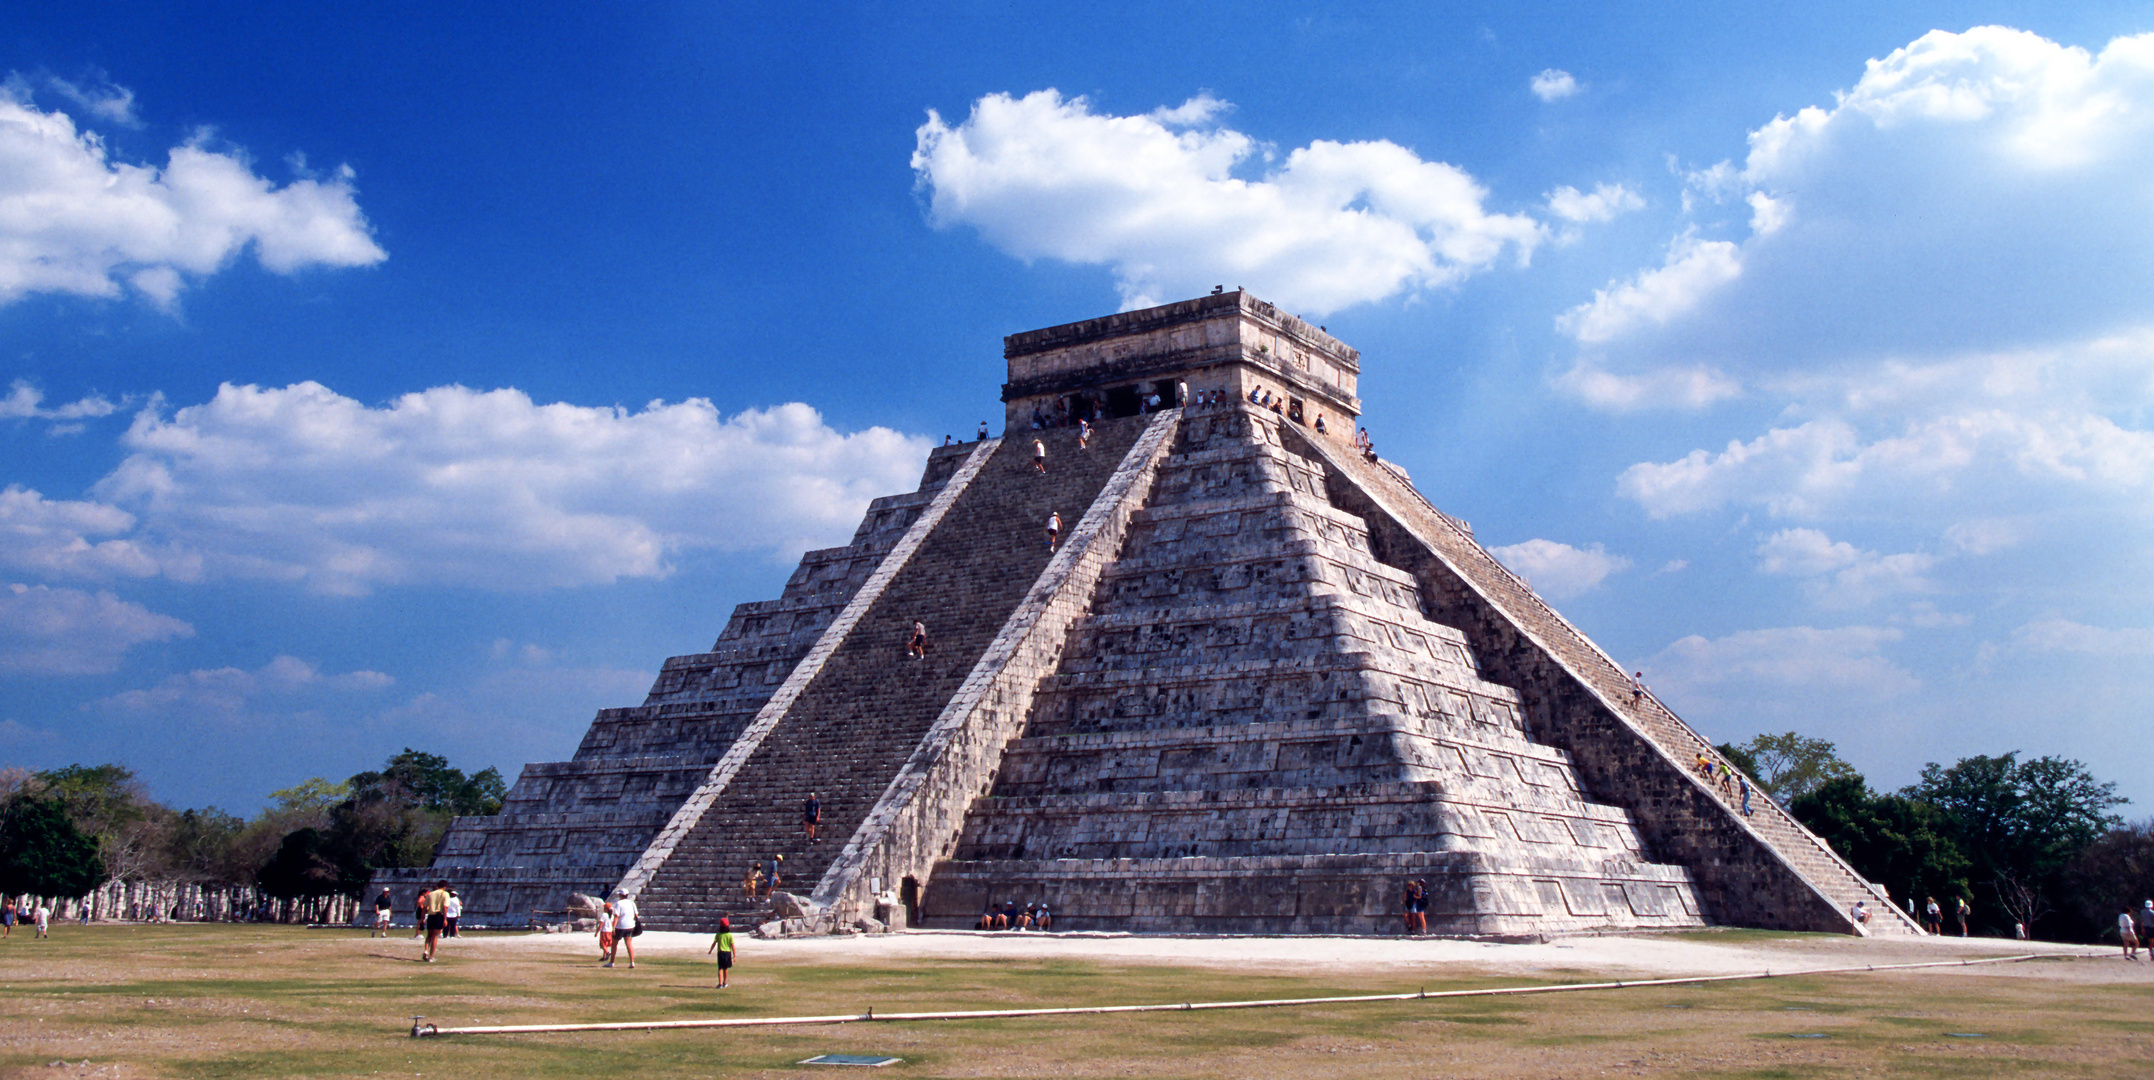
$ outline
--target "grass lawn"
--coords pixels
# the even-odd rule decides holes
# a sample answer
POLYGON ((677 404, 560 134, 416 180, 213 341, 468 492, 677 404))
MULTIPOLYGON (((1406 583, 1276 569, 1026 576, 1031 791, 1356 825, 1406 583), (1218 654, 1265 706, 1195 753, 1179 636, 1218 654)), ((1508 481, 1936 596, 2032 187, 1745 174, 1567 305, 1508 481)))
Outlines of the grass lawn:
POLYGON ((1295 976, 1200 968, 1070 961, 767 962, 737 968, 734 988, 714 991, 712 966, 682 957, 646 958, 637 970, 601 970, 579 956, 478 936, 445 947, 442 962, 422 966, 408 937, 371 942, 363 932, 220 926, 59 926, 53 939, 0 941, 0 1075, 144 1077, 426 1076, 455 1077, 820 1075, 792 1063, 818 1053, 888 1054, 905 1059, 877 1076, 1497 1077, 1656 1075, 1715 1077, 2116 1077, 2154 1074, 2154 971, 2141 978, 2085 978, 2089 961, 2046 961, 1937 972, 1832 976, 1541 996, 1204 1012, 752 1029, 407 1038, 412 1014, 450 1025, 842 1013, 1313 996, 1528 984, 1532 979, 1479 972, 1295 976))

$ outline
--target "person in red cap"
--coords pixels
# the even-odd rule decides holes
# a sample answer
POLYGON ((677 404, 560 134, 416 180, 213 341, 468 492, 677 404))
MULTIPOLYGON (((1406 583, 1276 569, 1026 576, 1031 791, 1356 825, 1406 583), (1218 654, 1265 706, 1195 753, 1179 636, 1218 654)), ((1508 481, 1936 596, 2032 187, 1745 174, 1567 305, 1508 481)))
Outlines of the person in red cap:
POLYGON ((723 989, 727 987, 735 950, 735 940, 730 928, 729 919, 721 917, 716 935, 708 952, 714 954, 716 958, 718 981, 715 988, 723 989))

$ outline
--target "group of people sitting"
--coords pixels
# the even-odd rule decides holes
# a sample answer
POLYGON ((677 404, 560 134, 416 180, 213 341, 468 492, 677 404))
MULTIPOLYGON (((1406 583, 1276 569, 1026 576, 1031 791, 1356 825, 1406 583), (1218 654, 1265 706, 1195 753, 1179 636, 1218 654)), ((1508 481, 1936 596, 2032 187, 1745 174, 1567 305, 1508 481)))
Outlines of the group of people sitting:
POLYGON ((1014 901, 1007 902, 999 908, 990 900, 976 923, 977 930, 1029 930, 1048 931, 1052 929, 1052 916, 1047 903, 1029 903, 1020 908, 1014 901))
MULTIPOLYGON (((1378 461, 1378 456, 1373 447, 1373 442, 1366 428, 1359 428, 1354 441, 1354 446, 1362 455, 1365 461, 1373 463, 1378 461)), ((1318 430, 1322 430, 1320 425, 1318 430)))

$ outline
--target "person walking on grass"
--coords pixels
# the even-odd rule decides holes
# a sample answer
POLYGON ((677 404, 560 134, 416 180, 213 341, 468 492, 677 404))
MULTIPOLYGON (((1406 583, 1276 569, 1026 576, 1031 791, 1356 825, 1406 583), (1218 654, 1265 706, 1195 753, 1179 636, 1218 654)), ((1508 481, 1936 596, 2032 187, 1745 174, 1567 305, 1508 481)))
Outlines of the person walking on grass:
POLYGON ((390 889, 385 886, 374 902, 374 924, 370 937, 388 937, 394 905, 390 889))
POLYGON ((613 904, 609 902, 603 902, 597 920, 597 936, 601 965, 610 967, 614 958, 616 942, 617 918, 613 904))
POLYGON ((2127 904, 2125 908, 2117 917, 2117 930, 2126 960, 2137 961, 2139 941, 2134 925, 2132 913, 2127 904))
POLYGON ((728 986, 730 969, 733 964, 735 952, 735 938, 730 929, 729 919, 721 917, 716 935, 708 952, 715 956, 718 980, 715 988, 723 989, 728 986))
MULTIPOLYGON (((635 901, 626 890, 617 890, 614 903, 617 919, 615 938, 617 947, 626 947, 629 969, 636 968, 633 940, 643 931, 635 901)), ((614 967, 614 961, 610 956, 604 967, 614 967)))
POLYGON ((423 962, 434 962, 440 936, 446 927, 446 913, 449 899, 448 882, 444 880, 438 882, 434 889, 422 895, 419 908, 423 913, 423 923, 425 939, 422 955, 423 962))
POLYGON ((453 938, 459 937, 459 922, 463 908, 463 904, 457 892, 453 888, 448 890, 448 896, 445 913, 445 936, 453 938))
POLYGON ((49 924, 51 912, 48 902, 40 900, 34 912, 35 920, 35 938, 49 938, 49 924))
POLYGON ((1963 896, 1957 899, 1957 917, 1960 928, 1960 936, 1964 938, 1969 936, 1969 923, 1972 911, 1969 901, 1963 896))

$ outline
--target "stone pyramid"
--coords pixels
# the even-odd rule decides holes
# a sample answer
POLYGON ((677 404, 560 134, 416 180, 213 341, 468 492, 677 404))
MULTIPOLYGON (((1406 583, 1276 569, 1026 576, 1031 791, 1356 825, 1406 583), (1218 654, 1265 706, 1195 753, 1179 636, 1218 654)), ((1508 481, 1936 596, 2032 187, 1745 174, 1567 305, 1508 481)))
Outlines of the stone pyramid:
POLYGON ((656 928, 706 929, 719 914, 758 911, 738 885, 754 860, 785 854, 788 932, 829 932, 876 914, 915 925, 968 926, 989 904, 1047 902, 1063 928, 1217 932, 1395 933, 1404 883, 1426 880, 1432 933, 1504 938, 1719 924, 1849 932, 1856 899, 1881 910, 1866 932, 1917 932, 1882 896, 1760 792, 1745 810, 1693 767, 1711 748, 1412 487, 1403 471, 1354 448, 1359 353, 1300 320, 1238 291, 1008 337, 1007 436, 934 451, 919 491, 874 502, 851 546, 808 554, 778 601, 740 606, 710 653, 669 659, 644 705, 602 712, 571 762, 527 766, 499 817, 458 819, 430 870, 385 873, 395 883, 444 876, 462 885, 471 922, 519 923, 577 891, 630 890, 656 928), (806 843, 799 811, 810 791, 822 797, 825 841, 806 843), (902 642, 914 618, 930 627, 928 657, 910 660, 902 642), (1041 529, 1052 512, 1066 527, 1051 551, 1041 529), (1093 423, 1090 445, 1079 448, 1074 419, 1093 423))

